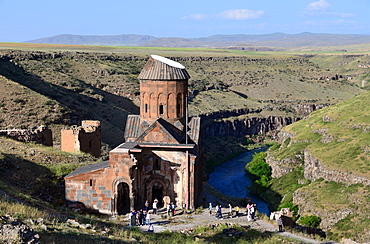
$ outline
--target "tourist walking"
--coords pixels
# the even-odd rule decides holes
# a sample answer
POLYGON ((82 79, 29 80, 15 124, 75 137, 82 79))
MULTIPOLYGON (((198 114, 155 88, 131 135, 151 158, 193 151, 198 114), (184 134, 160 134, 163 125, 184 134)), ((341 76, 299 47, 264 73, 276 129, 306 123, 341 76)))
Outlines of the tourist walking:
POLYGON ((212 214, 212 212, 213 206, 212 208, 212 203, 209 203, 208 210, 209 208, 209 216, 213 215, 212 214))
POLYGON ((223 219, 222 214, 222 210, 221 205, 217 205, 216 208, 216 213, 217 211, 216 218, 221 219, 223 219))

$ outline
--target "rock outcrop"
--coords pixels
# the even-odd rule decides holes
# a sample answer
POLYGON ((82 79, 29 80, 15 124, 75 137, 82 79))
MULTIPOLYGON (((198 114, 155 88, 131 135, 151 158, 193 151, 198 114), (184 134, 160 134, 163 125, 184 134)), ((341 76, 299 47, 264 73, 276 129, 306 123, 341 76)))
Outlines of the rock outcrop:
POLYGON ((253 118, 239 119, 231 121, 230 120, 214 121, 211 123, 206 123, 203 127, 203 136, 227 136, 242 137, 248 135, 265 135, 273 131, 279 130, 285 126, 290 124, 299 120, 298 118, 286 117, 275 116, 271 116, 267 118, 263 118, 255 117, 253 118))
POLYGON ((370 179, 354 175, 349 172, 343 172, 336 170, 327 169, 320 161, 310 154, 308 150, 304 150, 304 176, 306 179, 315 180, 322 178, 327 181, 332 181, 349 185, 353 184, 357 184, 359 183, 365 185, 370 185, 370 179))
POLYGON ((23 243, 32 244, 39 243, 40 237, 40 236, 31 229, 28 225, 24 224, 21 220, 14 218, 10 216, 0 216, 0 241, 3 243, 23 243))

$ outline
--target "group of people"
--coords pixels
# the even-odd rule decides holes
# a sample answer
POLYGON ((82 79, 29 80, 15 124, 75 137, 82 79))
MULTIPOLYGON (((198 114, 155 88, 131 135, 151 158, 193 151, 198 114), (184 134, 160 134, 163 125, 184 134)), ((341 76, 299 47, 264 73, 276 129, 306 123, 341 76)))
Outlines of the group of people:
POLYGON ((169 203, 168 203, 166 207, 167 209, 167 215, 168 217, 176 215, 175 214, 175 206, 173 202, 169 203))
MULTIPOLYGON (((246 213, 248 221, 251 221, 255 219, 255 214, 257 209, 257 205, 254 203, 248 203, 246 207, 246 213)), ((239 206, 235 206, 234 210, 231 204, 229 204, 229 211, 228 215, 229 217, 233 217, 233 213, 235 210, 235 218, 239 218, 240 212, 240 208, 239 206)), ((216 215, 214 216, 218 219, 223 219, 222 210, 222 206, 220 205, 216 205, 215 208, 216 215)), ((212 203, 209 203, 209 208, 208 206, 209 212, 209 216, 211 216, 213 211, 213 208, 212 203)))
POLYGON ((133 210, 132 211, 130 214, 130 226, 137 226, 150 225, 150 215, 149 211, 144 210, 140 209, 139 211, 133 210))
POLYGON ((257 207, 255 203, 248 203, 246 207, 246 212, 248 221, 255 220, 255 216, 256 210, 257 207))

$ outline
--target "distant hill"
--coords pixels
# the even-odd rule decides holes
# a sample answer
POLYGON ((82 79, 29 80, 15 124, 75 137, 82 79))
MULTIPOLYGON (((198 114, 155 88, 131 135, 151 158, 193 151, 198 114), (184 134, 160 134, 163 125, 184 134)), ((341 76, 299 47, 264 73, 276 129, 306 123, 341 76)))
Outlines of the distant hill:
POLYGON ((61 44, 84 45, 103 45, 110 46, 108 45, 117 46, 134 46, 141 45, 144 43, 157 39, 157 38, 152 36, 146 35, 136 35, 132 34, 120 35, 111 35, 105 36, 91 35, 85 36, 87 35, 77 35, 63 34, 55 36, 42 38, 34 40, 26 41, 26 43, 38 43, 57 44, 61 44))
POLYGON ((94 45, 117 46, 139 46, 162 47, 224 47, 250 45, 256 46, 277 47, 319 46, 327 46, 348 45, 370 43, 370 35, 331 34, 306 33, 295 34, 275 33, 271 34, 253 35, 237 34, 239 35, 217 35, 199 38, 191 38, 171 37, 161 38, 148 35, 136 35, 132 34, 116 35, 103 36, 93 35, 89 36, 64 34, 55 36, 26 41, 26 43, 68 44, 79 45, 94 45))

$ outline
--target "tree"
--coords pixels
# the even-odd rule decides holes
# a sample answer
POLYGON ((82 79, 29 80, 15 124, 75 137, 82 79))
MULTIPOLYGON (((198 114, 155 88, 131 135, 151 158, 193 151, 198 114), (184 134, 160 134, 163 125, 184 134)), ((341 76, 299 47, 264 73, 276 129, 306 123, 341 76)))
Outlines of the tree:
POLYGON ((310 227, 314 227, 315 228, 319 226, 321 222, 321 221, 320 217, 313 215, 309 215, 311 216, 301 216, 298 221, 299 224, 310 227))

